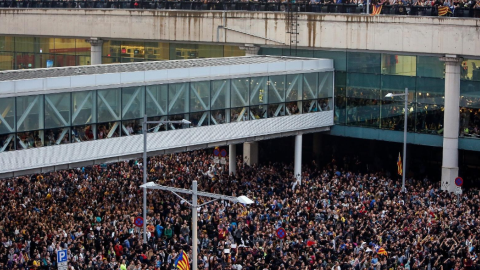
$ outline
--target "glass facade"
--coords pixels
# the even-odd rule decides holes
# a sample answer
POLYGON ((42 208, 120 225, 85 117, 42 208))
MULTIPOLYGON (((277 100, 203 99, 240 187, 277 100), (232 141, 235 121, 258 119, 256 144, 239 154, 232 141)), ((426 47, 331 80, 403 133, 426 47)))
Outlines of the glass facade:
MULTIPOLYGON (((61 38, 26 37, 0 36, 0 70, 26 69, 69 66, 90 65, 90 52, 91 48, 90 44, 83 39, 61 38)), ((146 42, 111 40, 105 40, 103 43, 102 60, 104 64, 168 60, 221 57, 245 56, 245 52, 237 46, 223 45, 191 44, 156 42, 146 42)))
MULTIPOLYGON (((86 141, 141 134, 143 117, 146 113, 149 120, 157 121, 164 120, 179 120, 186 119, 192 122, 191 127, 196 127, 282 116, 294 114, 333 110, 333 72, 284 75, 241 78, 218 80, 106 89, 18 97, 0 98, 0 152, 86 141)), ((157 132, 188 127, 181 124, 157 125, 148 125, 149 132, 157 132)))
MULTIPOLYGON (((403 131, 405 109, 403 97, 385 98, 388 93, 403 93, 405 88, 409 88, 407 125, 409 132, 443 135, 444 92, 444 77, 445 65, 438 57, 430 56, 403 55, 345 51, 312 51, 298 50, 296 56, 303 56, 333 59, 335 68, 334 87, 335 105, 335 123, 341 125, 403 131)), ((480 60, 467 60, 462 64, 461 103, 461 136, 480 137, 480 123, 480 83, 480 60)), ((303 93, 296 92, 294 84, 300 83, 287 77, 286 85, 287 101, 297 100, 300 93, 305 99, 311 97, 313 93, 309 91, 308 77, 300 81, 303 86, 303 93)), ((260 53, 266 55, 290 55, 289 49, 262 48, 260 53)), ((311 109, 306 103, 300 108, 294 103, 287 103, 287 114, 291 108, 304 112, 311 109)), ((282 82, 275 81, 273 85, 282 85, 282 82)), ((323 104, 319 99, 316 104, 323 104)), ((317 93, 320 99, 322 93, 317 93)))

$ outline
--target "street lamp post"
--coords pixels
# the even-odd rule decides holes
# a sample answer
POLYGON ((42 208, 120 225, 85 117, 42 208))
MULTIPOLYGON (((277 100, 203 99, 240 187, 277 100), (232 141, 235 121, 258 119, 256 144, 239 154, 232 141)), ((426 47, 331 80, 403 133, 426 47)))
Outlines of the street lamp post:
MULTIPOLYGON (((147 116, 145 113, 142 126, 142 131, 144 136, 143 159, 143 184, 147 184, 147 128, 147 124, 166 124, 170 123, 183 124, 190 124, 191 122, 185 119, 177 121, 147 121, 147 116)), ((147 193, 146 188, 144 188, 143 193, 143 243, 147 243, 146 228, 147 218, 146 220, 147 197, 147 193)))
POLYGON ((192 270, 198 270, 198 255, 197 220, 197 208, 210 203, 217 200, 226 200, 237 203, 250 204, 254 202, 245 196, 234 197, 218 194, 203 192, 197 190, 197 182, 195 179, 192 183, 192 190, 178 188, 159 185, 153 182, 149 182, 140 186, 141 188, 148 189, 156 189, 168 191, 172 192, 175 195, 188 203, 192 208, 192 270), (214 200, 198 205, 197 198, 198 196, 205 197, 213 198, 214 200), (192 195, 192 203, 190 203, 178 194, 179 193, 188 194, 192 195))
POLYGON ((405 101, 404 126, 404 135, 403 150, 402 179, 402 192, 405 192, 405 180, 406 168, 406 164, 407 134, 407 127, 408 107, 408 88, 405 88, 405 92, 402 94, 395 94, 389 93, 384 97, 390 97, 403 96, 405 97, 405 101))

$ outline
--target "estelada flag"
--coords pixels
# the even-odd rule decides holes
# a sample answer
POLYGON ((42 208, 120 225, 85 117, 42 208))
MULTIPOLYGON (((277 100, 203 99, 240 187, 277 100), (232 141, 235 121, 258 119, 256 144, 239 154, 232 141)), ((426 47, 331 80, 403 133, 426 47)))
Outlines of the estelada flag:
POLYGON ((373 15, 378 15, 380 14, 382 9, 382 5, 373 5, 372 13, 369 15, 375 16, 373 15))
POLYGON ((450 8, 446 6, 439 6, 438 9, 438 16, 444 16, 449 13, 451 13, 450 8))
POLYGON ((403 171, 402 166, 402 162, 400 152, 397 160, 397 170, 399 175, 402 175, 403 171))

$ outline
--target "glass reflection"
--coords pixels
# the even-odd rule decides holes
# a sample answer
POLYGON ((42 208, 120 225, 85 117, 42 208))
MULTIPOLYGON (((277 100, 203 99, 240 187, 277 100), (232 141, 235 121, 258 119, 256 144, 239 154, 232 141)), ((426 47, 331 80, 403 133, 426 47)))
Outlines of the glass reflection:
POLYGON ((268 118, 283 116, 285 116, 285 105, 284 103, 281 103, 277 104, 269 104, 268 107, 268 118))
POLYGON ((72 142, 75 143, 79 142, 90 141, 95 139, 95 130, 94 132, 95 126, 93 125, 86 125, 82 126, 76 126, 72 127, 72 142))
POLYGON ((44 137, 43 136, 44 132, 42 131, 29 131, 27 132, 17 133, 17 140, 16 144, 17 146, 17 150, 27 149, 34 148, 42 147, 44 143, 43 142, 44 137))
POLYGON ((44 146, 49 146, 53 145, 66 144, 70 143, 70 128, 66 127, 67 128, 61 128, 49 129, 45 130, 45 133, 44 146))

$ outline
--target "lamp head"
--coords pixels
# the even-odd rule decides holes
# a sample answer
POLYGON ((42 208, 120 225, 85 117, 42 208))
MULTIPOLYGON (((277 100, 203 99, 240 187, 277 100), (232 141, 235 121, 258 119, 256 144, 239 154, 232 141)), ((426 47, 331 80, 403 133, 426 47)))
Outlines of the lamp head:
POLYGON ((181 120, 183 124, 191 124, 191 122, 187 120, 183 119, 181 120))
POLYGON ((388 98, 390 97, 393 97, 393 94, 391 93, 388 93, 388 94, 384 96, 388 98))
POLYGON ((255 203, 252 200, 247 197, 242 195, 243 196, 240 196, 236 199, 238 199, 238 202, 245 204, 250 204, 255 203))

